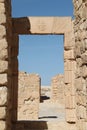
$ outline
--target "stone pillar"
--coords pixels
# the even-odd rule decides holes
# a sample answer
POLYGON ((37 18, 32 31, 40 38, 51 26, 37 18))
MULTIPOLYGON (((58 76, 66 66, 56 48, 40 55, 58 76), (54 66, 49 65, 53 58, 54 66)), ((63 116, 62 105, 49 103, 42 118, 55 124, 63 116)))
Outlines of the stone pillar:
POLYGON ((11 1, 9 0, 0 0, 0 129, 3 130, 11 130, 12 126, 11 128, 11 109, 12 103, 11 105, 11 100, 9 100, 13 97, 10 97, 10 93, 12 91, 10 91, 11 89, 8 82, 8 77, 9 73, 8 75, 9 70, 8 65, 9 67, 9 56, 10 54, 8 50, 11 43, 12 34, 11 29, 12 29, 11 24, 11 1))
POLYGON ((70 31, 68 31, 70 30, 66 31, 65 36, 64 53, 64 74, 65 90, 65 101, 66 117, 66 121, 70 123, 75 123, 76 121, 76 104, 75 100, 76 102, 75 89, 75 78, 76 64, 74 54, 74 49, 75 43, 74 38, 73 25, 73 21, 71 21, 70 31))
POLYGON ((85 122, 87 119, 87 81, 86 83, 87 79, 87 0, 74 0, 74 6, 75 18, 74 25, 75 41, 75 50, 76 66, 76 75, 75 79, 76 78, 75 82, 76 94, 76 108, 77 122, 77 126, 78 130, 85 130, 87 129, 86 126, 86 122, 85 122))

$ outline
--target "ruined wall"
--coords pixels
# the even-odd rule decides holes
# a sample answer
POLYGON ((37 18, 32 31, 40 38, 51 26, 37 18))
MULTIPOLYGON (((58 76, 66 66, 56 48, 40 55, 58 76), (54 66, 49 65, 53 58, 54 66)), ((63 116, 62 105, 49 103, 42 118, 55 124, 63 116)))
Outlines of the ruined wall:
POLYGON ((85 123, 85 122, 87 119, 87 114, 86 110, 87 102, 87 0, 74 0, 74 12, 75 18, 74 25, 75 41, 75 52, 76 64, 77 62, 76 67, 76 78, 75 82, 76 92, 76 104, 77 120, 77 124, 78 130, 85 130, 87 129, 85 123))
POLYGON ((11 130, 11 126, 12 112, 11 113, 12 107, 12 102, 11 87, 9 83, 9 80, 7 79, 11 79, 11 77, 9 69, 9 64, 11 51, 10 49, 12 34, 11 28, 12 30, 11 21, 11 1, 9 0, 0 0, 0 130, 11 130))
POLYGON ((21 72, 19 73, 18 82, 19 80, 18 87, 19 85, 18 90, 18 120, 37 120, 39 115, 37 114, 39 114, 39 110, 40 96, 40 86, 41 88, 40 83, 41 85, 40 80, 40 79, 39 75, 35 74, 28 74, 24 72, 21 72))
POLYGON ((65 100, 64 91, 64 75, 60 74, 58 75, 57 75, 52 78, 51 85, 51 101, 56 102, 63 104, 65 103, 64 100, 65 102, 64 98, 65 100))

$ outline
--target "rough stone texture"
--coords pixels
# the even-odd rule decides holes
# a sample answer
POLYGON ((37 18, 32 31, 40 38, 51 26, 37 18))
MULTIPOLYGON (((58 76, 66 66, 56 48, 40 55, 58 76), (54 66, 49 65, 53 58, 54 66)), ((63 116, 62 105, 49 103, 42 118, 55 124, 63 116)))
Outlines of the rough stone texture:
POLYGON ((12 118, 11 113, 12 115, 11 110, 11 108, 9 112, 9 106, 8 104, 9 102, 11 107, 11 100, 9 100, 13 97, 10 97, 10 94, 11 90, 9 85, 8 87, 8 75, 7 73, 9 68, 8 67, 8 61, 9 55, 8 50, 9 52, 9 46, 11 43, 11 34, 12 36, 11 28, 12 30, 11 25, 11 1, 9 0, 0 0, 0 130, 11 130, 11 116, 12 118), (8 100, 8 94, 10 98, 8 100))
POLYGON ((86 71, 87 73, 87 0, 75 0, 73 1, 74 3, 74 12, 75 16, 74 25, 75 43, 75 49, 76 65, 76 70, 77 68, 76 75, 75 85, 76 87, 76 105, 77 121, 77 129, 80 130, 85 130, 87 129, 86 126, 85 120, 87 120, 87 99, 86 101, 87 95, 87 84, 86 80, 87 76, 86 71))
MULTIPOLYGON (((12 45, 12 43, 16 43, 19 41, 14 42, 14 38, 19 37, 16 35, 23 34, 64 34, 65 38, 64 49, 64 63, 65 65, 68 60, 72 65, 76 60, 76 65, 74 65, 74 70, 67 67, 66 67, 64 76, 65 86, 65 99, 69 99, 67 98, 70 97, 69 103, 68 105, 66 100, 66 121, 69 122, 76 122, 77 130, 85 130, 87 129, 85 121, 87 120, 87 101, 85 100, 87 97, 87 76, 86 72, 87 64, 87 0, 73 0, 74 6, 74 12, 75 18, 73 22, 72 22, 71 18, 65 18, 51 17, 45 18, 39 17, 41 18, 32 17, 28 18, 28 17, 16 19, 11 20, 11 0, 0 0, 0 61, 5 62, 10 62, 5 64, 7 66, 3 66, 3 70, 1 67, 0 74, 0 79, 1 77, 0 84, 1 88, 4 88, 5 84, 6 85, 8 94, 7 93, 8 96, 5 95, 5 100, 3 104, 2 100, 0 105, 1 107, 2 105, 1 109, 3 109, 3 105, 7 102, 6 110, 6 115, 4 121, 1 118, 0 123, 0 129, 3 130, 11 130, 12 121, 16 121, 17 111, 17 85, 18 76, 17 72, 18 70, 17 59, 18 53, 18 49, 12 45), (7 75, 5 79, 2 80, 3 75, 7 75), (15 61, 16 67, 13 66, 13 60, 15 61), (72 100, 76 99, 75 102, 72 100), (13 29, 12 26, 12 22, 13 24, 13 29), (74 27, 74 31, 73 33, 73 29, 74 27), (12 36, 12 32, 13 30, 13 34, 12 36), (73 101, 72 103, 70 102, 73 101)), ((73 123, 70 129, 71 130, 75 129, 75 126, 73 129, 73 123)), ((3 89, 1 91, 0 89, 0 93, 3 93, 3 89)), ((1 98, 2 99, 2 95, 1 98)))
POLYGON ((0 121, 0 129, 2 130, 6 130, 6 125, 5 121, 0 121))
POLYGON ((38 116, 39 112, 39 108, 40 96, 40 79, 39 75, 35 74, 28 74, 24 72, 20 72, 19 75, 19 82, 18 97, 18 120, 37 120, 39 115, 38 116))
POLYGON ((51 98, 52 102, 56 102, 63 103, 63 105, 65 101, 64 98, 65 100, 64 93, 64 76, 61 74, 58 75, 52 78, 51 85, 51 98))
POLYGON ((0 107, 0 121, 2 119, 3 121, 6 117, 6 111, 5 107, 0 107))
POLYGON ((4 87, 0 87, 0 106, 5 106, 7 103, 7 87, 3 86, 4 87))

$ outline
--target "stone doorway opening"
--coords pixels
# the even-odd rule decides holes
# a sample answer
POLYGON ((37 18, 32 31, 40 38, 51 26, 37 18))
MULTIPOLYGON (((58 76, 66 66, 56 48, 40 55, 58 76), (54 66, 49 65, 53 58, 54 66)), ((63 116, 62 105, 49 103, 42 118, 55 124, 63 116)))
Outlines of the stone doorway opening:
MULTIPOLYGON (((75 81, 75 66, 76 68, 74 53, 74 46, 73 23, 71 17, 25 17, 23 18, 14 18, 13 21, 13 43, 16 44, 16 49, 18 49, 18 35, 22 35, 26 34, 33 35, 53 35, 51 34, 58 35, 64 35, 64 85, 65 83, 64 87, 65 105, 65 121, 62 122, 64 123, 69 122, 73 122, 73 124, 76 120, 76 110, 75 105, 76 107, 75 100, 75 89, 74 85, 75 81), (14 40, 15 39, 17 40, 14 40)), ((30 94, 34 96, 34 99, 36 99, 36 103, 32 105, 35 105, 35 111, 38 118, 39 105, 40 99, 40 79, 41 78, 37 75, 30 75, 29 81, 30 80, 32 76, 35 80, 35 84, 33 86, 33 80, 29 83, 34 87, 30 87, 35 89, 33 90, 35 90, 33 94, 30 94), (37 98, 35 98, 36 96, 37 94, 37 98), (35 87, 36 86, 38 87, 35 87)), ((13 115, 14 119, 13 120, 17 121, 17 104, 15 104, 14 103, 15 102, 17 103, 18 99, 18 97, 14 97, 13 99, 13 115)), ((14 90, 14 93, 17 93, 18 91, 19 90, 14 90)), ((25 102, 28 103, 29 103, 27 99, 25 102)), ((17 127, 19 123, 18 121, 16 127, 17 127)), ((18 75, 15 76, 17 76, 16 78, 18 79, 18 75)), ((18 67, 15 68, 18 70, 18 67)), ((17 55, 15 56, 18 56, 18 52, 17 55)), ((15 80, 14 80, 15 82, 17 81, 15 80)), ((48 122, 46 121, 45 121, 46 123, 48 122)), ((29 122, 27 123, 32 123, 30 122, 29 122)), ((31 95, 30 97, 32 97, 31 95)), ((22 123, 24 122, 20 122, 22 123)), ((21 124, 23 125, 25 124, 21 124)))
MULTIPOLYGON (((28 120, 32 119, 32 120, 36 119, 45 120, 52 118, 51 119, 55 120, 55 118, 63 118, 64 112, 64 107, 65 109, 64 102, 64 36, 62 35, 21 35, 23 36, 19 36, 19 57, 18 55, 19 63, 19 75, 18 82, 19 80, 18 87, 18 120, 28 120), (31 94, 34 90, 29 89, 29 87, 31 88, 29 81, 30 83, 31 81, 29 80, 30 76, 29 75, 33 78, 33 74, 37 74, 39 75, 41 79, 39 84, 40 90, 39 97, 40 95, 40 100, 38 114, 40 115, 33 115, 35 114, 34 110, 36 110, 33 108, 34 106, 35 108, 34 103, 32 107, 32 103, 30 96, 30 92, 28 91, 32 91, 31 94), (53 77, 58 77, 59 74, 62 74, 63 78, 62 79, 62 85, 60 80, 59 82, 59 77, 57 80, 56 78, 56 83, 53 83, 53 77), (60 111, 62 108, 62 112, 59 113, 61 115, 58 115, 58 111, 60 111), (32 113, 30 108, 29 110, 29 107, 32 108, 32 113), (55 89, 56 89, 56 93, 55 94, 55 89), (58 103, 59 101, 59 105, 58 107, 58 103), (59 116, 61 117, 57 117, 57 115, 59 116), (37 118, 34 116, 38 116, 37 118), (44 81, 43 79, 44 77, 44 81), (55 87, 56 84, 56 88, 55 87), (56 105, 55 103, 56 101, 56 105)), ((34 78, 33 81, 33 85, 35 85, 34 80, 34 78)))

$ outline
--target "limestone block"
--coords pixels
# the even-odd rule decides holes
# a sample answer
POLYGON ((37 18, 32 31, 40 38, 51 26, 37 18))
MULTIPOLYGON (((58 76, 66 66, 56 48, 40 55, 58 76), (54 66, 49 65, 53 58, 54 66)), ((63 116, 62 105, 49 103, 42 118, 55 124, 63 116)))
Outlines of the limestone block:
POLYGON ((2 38, 4 39, 0 39, 0 51, 7 48, 8 46, 8 44, 6 38, 2 38))
POLYGON ((74 55, 76 57, 80 57, 81 55, 81 48, 80 50, 81 46, 80 48, 80 42, 76 42, 75 46, 74 55))
POLYGON ((64 40, 65 38, 64 43, 64 47, 66 50, 70 50, 74 47, 75 43, 73 36, 72 38, 73 34, 73 31, 71 30, 70 32, 66 32, 64 35, 64 40))
POLYGON ((80 105, 79 107, 78 105, 77 111, 77 115, 79 119, 86 119, 86 107, 80 105))
POLYGON ((4 60, 8 58, 8 53, 7 49, 8 45, 7 44, 7 40, 4 38, 0 40, 0 59, 4 60))
POLYGON ((34 34, 59 34, 63 33, 62 34, 66 32, 70 32, 71 30, 72 23, 71 18, 72 17, 60 17, 62 18, 58 17, 25 17, 23 18, 16 18, 12 20, 13 22, 13 32, 19 34, 31 34, 29 33, 34 34))
MULTIPOLYGON (((77 130, 76 124, 72 124, 71 122, 71 124, 69 123, 65 124, 67 125, 67 130, 77 130)), ((66 129, 65 128, 65 130, 66 130, 66 129)))
POLYGON ((80 78, 75 79, 75 86, 76 90, 81 91, 83 91, 85 87, 86 84, 84 79, 82 77, 78 77, 80 78))
POLYGON ((6 30, 5 26, 1 25, 0 26, 0 33, 1 31, 0 35, 0 39, 2 39, 5 35, 6 37, 6 30))
POLYGON ((0 73, 2 73, 7 72, 8 68, 8 62, 6 61, 0 60, 0 73))
POLYGON ((65 86, 64 81, 64 76, 61 74, 59 74, 55 76, 52 78, 51 84, 52 88, 51 95, 52 95, 51 98, 54 103, 55 101, 60 103, 64 103, 64 98, 65 100, 64 93, 64 87, 65 89, 64 84, 65 86))
POLYGON ((0 60, 7 60, 8 56, 8 50, 6 49, 4 49, 0 51, 0 60))
POLYGON ((6 23, 6 15, 4 14, 0 14, 0 24, 2 24, 6 23))
POLYGON ((0 86, 5 85, 7 85, 7 74, 0 74, 0 86))
POLYGON ((85 51, 85 44, 83 40, 80 45, 80 51, 82 55, 85 51))
POLYGON ((7 88, 3 86, 4 87, 0 87, 0 106, 2 106, 6 105, 7 101, 7 88))
POLYGON ((3 13, 4 15, 5 11, 5 4, 4 3, 0 3, 0 14, 3 13))
POLYGON ((87 18, 87 6, 85 6, 84 5, 82 14, 84 18, 87 18))
POLYGON ((70 96, 74 96, 76 93, 76 89, 74 83, 69 83, 71 84, 65 84, 65 96, 68 96, 66 95, 70 96))
POLYGON ((87 66, 85 64, 82 68, 82 75, 85 79, 87 76, 87 66))
POLYGON ((74 109, 66 109, 66 121, 69 122, 76 122, 76 110, 74 109))
POLYGON ((79 67, 77 64, 77 68, 75 73, 76 75, 75 74, 76 78, 78 78, 82 76, 82 67, 79 67))
POLYGON ((86 122, 82 120, 78 120, 77 125, 78 130, 87 130, 86 123, 86 122))
POLYGON ((6 108, 4 107, 0 107, 0 120, 3 119, 5 119, 6 115, 6 108))
POLYGON ((87 51, 87 39, 84 39, 85 48, 87 51))
POLYGON ((77 58, 76 60, 76 64, 80 67, 82 66, 82 59, 81 58, 77 58))
POLYGON ((81 55, 82 60, 83 64, 87 64, 87 51, 81 55))
POLYGON ((70 60, 68 59, 72 60, 75 59, 74 54, 74 50, 66 50, 68 51, 64 50, 64 60, 70 60))
POLYGON ((58 17, 54 17, 53 30, 54 33, 57 34, 62 34, 60 33, 64 34, 62 33, 66 34, 64 33, 69 32, 71 31, 72 24, 71 17, 60 17, 62 18, 58 17))
POLYGON ((32 34, 33 32, 36 33, 52 33, 52 30, 54 18, 52 17, 46 17, 48 18, 44 17, 35 17, 37 18, 33 17, 29 17, 31 28, 30 30, 32 34), (50 21, 50 22, 49 23, 49 21, 50 21))
POLYGON ((64 70, 67 71, 75 71, 76 69, 76 62, 71 60, 68 60, 64 62, 64 70))
POLYGON ((82 94, 76 94, 76 101, 78 105, 86 106, 86 95, 85 95, 81 93, 82 94))
POLYGON ((75 77, 75 72, 73 71, 65 71, 64 74, 64 82, 67 83, 74 83, 75 77))
POLYGON ((2 130, 6 130, 6 122, 4 121, 0 121, 0 129, 2 130))
POLYGON ((76 103, 75 96, 67 95, 65 97, 65 105, 66 109, 75 109, 76 105, 76 103))

